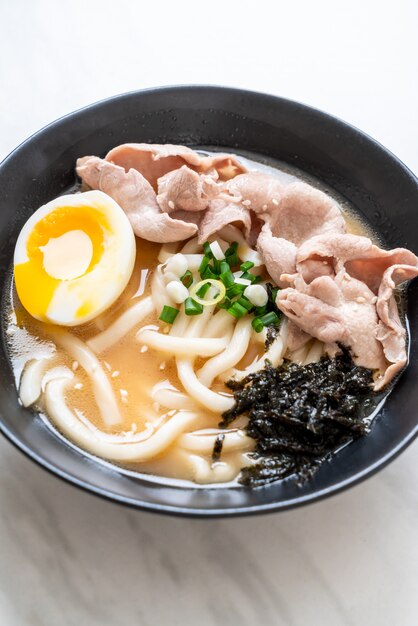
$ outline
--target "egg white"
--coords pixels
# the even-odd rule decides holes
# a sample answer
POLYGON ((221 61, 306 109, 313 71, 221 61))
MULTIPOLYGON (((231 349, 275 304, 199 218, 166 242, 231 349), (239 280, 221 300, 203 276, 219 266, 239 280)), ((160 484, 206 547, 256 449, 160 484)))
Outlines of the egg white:
MULTIPOLYGON (((19 297, 30 313, 42 321, 68 326, 74 326, 90 321, 112 305, 125 289, 134 268, 136 250, 134 233, 126 214, 114 200, 100 191, 89 191, 82 193, 70 194, 59 197, 39 208, 29 219, 20 232, 15 248, 14 261, 16 286, 19 297), (29 309, 29 303, 35 301, 37 284, 31 284, 28 294, 28 284, 19 284, 17 267, 25 264, 25 271, 30 272, 30 260, 28 252, 28 240, 39 223, 51 213, 68 207, 85 208, 89 219, 99 214, 103 238, 102 254, 96 264, 82 275, 72 279, 57 281, 55 289, 46 309, 35 313, 29 309), (93 209, 90 215, 88 208, 93 209)), ((78 226, 82 231, 83 223, 78 226)))

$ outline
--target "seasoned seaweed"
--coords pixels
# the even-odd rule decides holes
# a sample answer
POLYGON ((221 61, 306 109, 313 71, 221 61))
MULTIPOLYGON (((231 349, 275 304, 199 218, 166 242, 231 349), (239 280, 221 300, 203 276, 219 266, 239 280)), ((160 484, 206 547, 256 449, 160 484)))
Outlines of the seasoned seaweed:
POLYGON ((220 458, 222 451, 225 434, 221 433, 216 438, 212 454, 212 462, 216 462, 220 460, 220 458))
POLYGON ((267 330, 267 335, 265 343, 265 351, 269 351, 268 350, 274 342, 280 331, 280 327, 278 326, 269 326, 267 330))
POLYGON ((324 357, 319 362, 301 366, 287 361, 277 369, 268 364, 264 370, 251 374, 241 381, 230 381, 226 384, 234 393, 235 405, 224 414, 220 426, 226 427, 241 414, 247 414, 249 420, 246 430, 248 435, 255 439, 257 464, 243 469, 240 481, 245 485, 258 486, 296 474, 300 483, 310 477, 324 460, 345 444, 367 432, 367 417, 375 403, 376 394, 372 390, 372 371, 355 365, 348 350, 343 348, 341 353, 334 358, 324 357))

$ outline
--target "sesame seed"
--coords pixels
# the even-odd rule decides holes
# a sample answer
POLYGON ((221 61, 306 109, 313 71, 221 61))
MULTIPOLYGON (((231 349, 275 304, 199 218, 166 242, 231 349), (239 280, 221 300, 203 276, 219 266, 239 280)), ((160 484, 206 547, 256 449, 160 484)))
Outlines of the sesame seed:
POLYGON ((120 389, 120 395, 123 397, 127 397, 128 395, 128 391, 124 389, 120 389))
POLYGON ((169 208, 174 209, 175 207, 175 205, 173 201, 171 200, 169 200, 168 203, 169 208))
POLYGON ((245 200, 241 203, 245 206, 249 206, 251 205, 251 201, 247 199, 248 200, 245 200))
POLYGON ((117 370, 115 370, 111 375, 112 378, 115 378, 119 376, 120 374, 121 373, 117 370))
POLYGON ((272 203, 277 206, 279 203, 277 199, 272 199, 272 203))
POLYGON ((105 366, 108 370, 109 371, 113 370, 112 369, 111 365, 106 361, 103 362, 105 366))
POLYGON ((148 347, 149 346, 143 345, 140 350, 141 353, 144 353, 148 351, 148 347))
POLYGON ((72 370, 75 371, 79 368, 79 364, 78 361, 73 361, 72 366, 72 370))
POLYGON ((364 297, 360 296, 359 297, 358 296, 356 300, 358 304, 359 302, 360 304, 365 302, 367 300, 364 297))
POLYGON ((159 369, 161 370, 164 370, 166 366, 166 364, 167 363, 163 362, 159 365, 159 369))
POLYGON ((267 204, 264 204, 262 207, 263 210, 266 211, 268 207, 267 204))
POLYGON ((78 383, 74 385, 74 389, 79 390, 81 390, 83 388, 83 384, 82 383, 78 383))

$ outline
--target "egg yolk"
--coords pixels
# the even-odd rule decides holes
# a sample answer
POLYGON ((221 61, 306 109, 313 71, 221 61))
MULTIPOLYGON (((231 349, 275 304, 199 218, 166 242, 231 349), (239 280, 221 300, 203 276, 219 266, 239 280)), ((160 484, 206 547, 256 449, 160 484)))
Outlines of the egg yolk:
MULTIPOLYGON (((100 260, 104 250, 105 235, 110 232, 109 225, 104 215, 100 211, 88 206, 78 207, 61 207, 53 211, 36 223, 29 236, 26 243, 26 250, 28 258, 26 262, 16 265, 14 269, 16 285, 19 297, 24 307, 35 317, 45 321, 48 308, 57 287, 62 281, 59 277, 59 271, 54 272, 52 268, 53 262, 50 252, 59 249, 59 243, 64 241, 63 235, 78 233, 79 241, 81 242, 80 234, 84 233, 90 241, 91 245, 86 246, 86 241, 82 246, 83 250, 88 248, 88 267, 83 266, 76 257, 80 253, 80 249, 74 249, 75 265, 84 275, 91 271, 100 260), (47 250, 49 258, 47 262, 47 250)), ((66 256, 67 272, 68 264, 72 261, 68 257, 68 248, 65 255, 63 250, 63 256, 66 256)))

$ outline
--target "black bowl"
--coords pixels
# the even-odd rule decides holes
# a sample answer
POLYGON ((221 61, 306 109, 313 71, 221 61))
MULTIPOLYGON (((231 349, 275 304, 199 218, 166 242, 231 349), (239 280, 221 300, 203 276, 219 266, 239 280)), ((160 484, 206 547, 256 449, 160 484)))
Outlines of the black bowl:
MULTIPOLYGON (((0 269, 3 284, 20 228, 35 209, 74 185, 74 164, 77 157, 88 154, 103 155, 113 146, 126 142, 160 142, 220 146, 235 150, 247 150, 288 162, 319 178, 347 198, 378 232, 389 247, 402 246, 418 252, 418 182, 410 171, 386 149, 358 130, 326 114, 297 103, 268 95, 226 88, 199 86, 182 86, 134 92, 94 104, 54 122, 24 142, 0 165, 0 269)), ((238 487, 219 489, 171 487, 124 475, 90 459, 55 436, 37 416, 19 406, 11 371, 3 345, 0 352, 0 430, 20 449, 35 461, 58 476, 93 493, 145 510, 193 516, 228 516, 282 510, 328 496, 360 481, 388 463, 417 436, 418 374, 417 344, 418 338, 418 284, 412 284, 409 295, 408 312, 411 329, 411 362, 377 417, 371 433, 348 446, 322 466, 314 478, 300 488, 292 479, 255 490, 238 487)))

